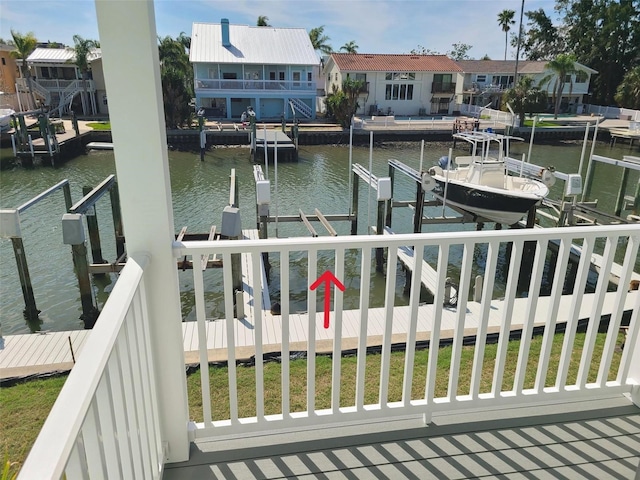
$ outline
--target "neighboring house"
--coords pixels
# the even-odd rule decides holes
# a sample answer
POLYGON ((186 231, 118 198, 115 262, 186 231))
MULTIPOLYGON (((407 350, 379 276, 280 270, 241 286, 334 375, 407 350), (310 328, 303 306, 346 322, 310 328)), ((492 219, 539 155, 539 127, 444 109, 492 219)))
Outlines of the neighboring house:
MULTIPOLYGON (((36 48, 27 59, 32 73, 32 85, 36 99, 45 105, 49 105, 52 112, 62 115, 71 111, 81 114, 85 111, 89 114, 107 114, 108 110, 106 102, 106 90, 102 73, 101 49, 94 49, 89 57, 91 68, 86 85, 88 96, 88 105, 83 108, 83 100, 81 92, 83 91, 82 73, 73 63, 75 54, 72 48, 36 48)), ((28 92, 26 79, 22 78, 17 81, 18 88, 21 93, 28 92)))
MULTIPOLYGON (((484 106, 490 104, 492 108, 499 109, 503 92, 514 85, 515 60, 464 60, 456 62, 464 72, 464 80, 463 103, 484 106)), ((562 110, 574 112, 580 110, 586 95, 588 95, 591 76, 599 72, 576 62, 575 67, 579 72, 566 79, 563 95, 562 110)), ((518 62, 518 77, 529 76, 533 77, 535 85, 548 92, 550 105, 552 101, 555 78, 541 85, 543 78, 553 75, 553 71, 547 69, 547 61, 529 61, 523 60, 518 62)))
POLYGON ((252 106, 258 119, 280 119, 283 114, 286 119, 292 118, 294 109, 296 117, 315 118, 316 108, 316 78, 320 61, 311 44, 307 30, 300 28, 283 28, 231 25, 227 19, 222 19, 220 24, 194 23, 192 30, 190 56, 194 71, 196 106, 205 108, 206 116, 226 119, 239 118, 248 106, 252 106))
POLYGON ((452 114, 455 109, 455 105, 461 101, 463 78, 462 68, 445 55, 356 54, 334 53, 329 58, 324 68, 327 95, 331 94, 334 88, 341 88, 343 81, 349 78, 366 82, 366 92, 361 95, 356 114, 363 115, 390 114, 406 116, 421 116, 429 114, 452 114))
POLYGON ((0 44, 0 107, 10 107, 15 110, 19 109, 16 92, 16 80, 20 75, 19 67, 15 59, 11 56, 11 52, 16 48, 11 45, 0 44))

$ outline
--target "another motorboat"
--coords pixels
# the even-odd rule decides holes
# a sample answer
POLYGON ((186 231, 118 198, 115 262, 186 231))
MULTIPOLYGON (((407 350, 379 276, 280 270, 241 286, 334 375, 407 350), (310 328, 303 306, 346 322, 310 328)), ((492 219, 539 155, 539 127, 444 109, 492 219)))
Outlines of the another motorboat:
POLYGON ((505 159, 508 155, 509 141, 519 138, 488 132, 473 132, 458 133, 453 136, 471 144, 471 156, 456 156, 453 161, 448 157, 441 157, 439 164, 423 174, 423 187, 428 190, 445 205, 457 208, 473 215, 475 219, 511 225, 519 221, 535 205, 548 195, 549 189, 545 183, 537 180, 508 174, 505 159))
POLYGON ((0 132, 4 132, 11 129, 11 116, 15 114, 14 110, 10 108, 6 108, 2 107, 4 108, 0 108, 0 132))

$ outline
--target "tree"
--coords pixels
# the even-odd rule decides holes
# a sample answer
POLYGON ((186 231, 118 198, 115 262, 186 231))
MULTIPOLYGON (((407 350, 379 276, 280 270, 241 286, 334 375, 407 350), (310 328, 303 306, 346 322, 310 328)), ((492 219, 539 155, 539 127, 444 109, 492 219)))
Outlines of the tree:
POLYGON ((184 46, 179 37, 175 39, 167 36, 159 39, 159 48, 160 72, 162 85, 165 120, 168 128, 176 128, 188 122, 191 112, 189 103, 193 95, 193 70, 184 46))
POLYGON ((20 66, 21 74, 26 80, 27 86, 32 103, 35 109, 36 104, 32 86, 32 81, 30 69, 27 63, 27 59, 37 46, 37 40, 32 31, 24 35, 12 30, 11 31, 12 38, 15 49, 10 52, 11 56, 16 59, 21 59, 20 66))
POLYGON ((85 39, 78 35, 73 36, 74 45, 73 49, 74 53, 74 58, 73 62, 81 73, 83 90, 82 95, 82 100, 83 114, 87 115, 88 99, 87 85, 86 83, 90 69, 90 64, 89 57, 94 49, 99 47, 99 42, 93 40, 85 39))
POLYGON ((549 85, 554 81, 553 90, 554 118, 557 118, 560 109, 564 87, 567 77, 569 78, 570 88, 569 95, 571 95, 573 87, 572 74, 576 74, 578 71, 575 66, 575 56, 568 54, 560 54, 554 59, 548 62, 546 68, 552 72, 540 80, 540 85, 549 85))
POLYGON ((181 32, 177 38, 177 41, 182 44, 186 51, 190 51, 191 43, 191 37, 187 36, 185 32, 181 32))
POLYGON ((344 51, 349 54, 356 54, 359 47, 355 42, 354 40, 351 40, 340 48, 340 51, 344 51))
POLYGON ((342 87, 340 90, 334 83, 332 93, 327 96, 326 102, 328 115, 336 120, 343 128, 349 128, 351 120, 358 107, 358 96, 362 93, 366 91, 366 83, 361 80, 355 80, 348 78, 342 82, 342 87))
POLYGON ((524 121, 526 113, 532 114, 545 111, 547 102, 547 93, 534 85, 534 79, 530 76, 525 76, 520 78, 514 87, 506 91, 503 96, 503 110, 506 110, 507 102, 519 117, 519 124, 522 125, 524 121))
MULTIPOLYGON (((521 47, 525 57, 530 60, 549 60, 566 50, 564 39, 561 34, 561 30, 553 25, 551 20, 542 8, 538 9, 539 10, 524 12, 528 20, 527 23, 528 29, 523 32, 521 47)), ((513 35, 511 43, 513 47, 517 44, 517 36, 513 35)))
POLYGON ((618 105, 625 108, 640 110, 640 65, 637 65, 626 73, 616 92, 615 99, 618 105))
POLYGON ((459 42, 452 44, 453 49, 445 54, 457 61, 466 60, 471 59, 467 53, 472 47, 471 45, 459 42))
POLYGON ((513 25, 516 23, 514 19, 515 14, 514 10, 505 9, 505 10, 498 14, 498 22, 503 32, 505 32, 505 49, 504 60, 506 61, 507 57, 508 35, 509 30, 511 29, 511 25, 513 25))
POLYGON ((428 49, 421 45, 418 45, 417 48, 411 50, 410 53, 412 55, 443 55, 439 52, 435 51, 428 49))
POLYGON ((563 29, 566 33, 567 51, 574 54, 577 61, 599 71, 592 86, 594 101, 604 105, 612 104, 618 87, 629 68, 637 65, 640 59, 640 1, 634 0, 556 0, 556 9, 562 16, 564 24, 563 29))
POLYGON ((259 16, 257 20, 257 26, 272 26, 268 24, 268 22, 269 18, 266 16, 259 16))
POLYGON ((332 47, 327 43, 330 39, 328 36, 324 35, 324 26, 320 26, 312 29, 309 32, 309 37, 314 50, 319 51, 324 54, 328 55, 333 52, 332 47))

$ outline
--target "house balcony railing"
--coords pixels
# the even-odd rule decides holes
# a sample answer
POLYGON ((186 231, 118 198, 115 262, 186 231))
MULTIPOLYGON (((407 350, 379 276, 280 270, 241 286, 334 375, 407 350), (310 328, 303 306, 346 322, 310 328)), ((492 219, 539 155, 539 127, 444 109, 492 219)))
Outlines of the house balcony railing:
MULTIPOLYGON (((38 79, 32 78, 33 83, 52 93, 58 93, 66 91, 70 89, 83 89, 82 80, 71 80, 49 79, 38 79)), ((94 80, 87 80, 86 83, 87 91, 92 92, 96 89, 94 80)), ((20 78, 16 80, 18 87, 27 88, 27 83, 25 78, 20 78)))
POLYGON ((455 93, 456 89, 456 83, 444 82, 432 82, 431 93, 455 93))
MULTIPOLYGON (((640 225, 422 234, 174 243, 174 255, 199 265, 215 253, 223 262, 219 287, 209 284, 201 268, 192 269, 201 371, 209 369, 207 331, 222 323, 228 363, 222 383, 213 389, 208 375, 201 375, 201 391, 193 401, 202 405, 202 421, 195 426, 195 438, 240 436, 255 432, 277 432, 358 421, 369 421, 411 416, 428 419, 433 413, 571 401, 632 393, 637 401, 640 382, 640 291, 627 291, 640 246, 640 225), (294 403, 290 377, 293 318, 289 299, 300 294, 293 286, 295 277, 301 275, 307 301, 307 378, 317 378, 316 340, 323 325, 321 294, 307 289, 324 270, 331 270, 357 297, 358 310, 345 310, 344 294, 334 287, 329 332, 348 332, 355 338, 357 357, 353 394, 344 399, 345 381, 340 355, 347 333, 330 334, 332 347, 329 401, 319 405, 316 381, 306 382, 305 404, 294 403), (234 318, 233 256, 241 254, 252 267, 252 277, 242 280, 260 286, 262 258, 265 251, 277 261, 270 275, 279 275, 281 312, 277 318, 262 310, 261 288, 254 288, 247 316, 240 321, 234 318), (252 371, 255 399, 238 398, 237 331, 249 322, 254 340, 255 367, 252 371), (399 251, 412 253, 413 269, 408 305, 396 306, 396 275, 399 251), (263 365, 268 327, 280 333, 280 379, 267 382, 263 365), (406 321, 404 365, 400 373, 390 373, 392 338, 397 342, 397 325, 406 321), (375 368, 366 361, 367 331, 375 321, 384 329, 375 368), (420 304, 423 260, 435 267, 434 304, 420 304), (428 365, 413 365, 422 322, 430 324, 428 365), (501 302, 496 354, 488 359, 484 351, 496 302, 501 302), (444 315, 456 317, 449 358, 439 358, 444 315), (471 329, 475 340, 472 368, 462 369, 462 344, 471 329), (213 322, 207 320, 212 294, 219 297, 224 305, 224 318, 213 322), (473 271, 482 270, 482 293, 476 302, 469 299, 473 271), (448 276, 458 284, 457 306, 444 305, 448 276), (587 279, 594 277, 590 264, 595 251, 601 252, 601 273, 587 293, 587 279), (378 305, 372 308, 370 286, 375 277, 385 285, 378 305), (519 349, 509 349, 511 324, 521 319, 519 349), (576 333, 581 319, 588 319, 580 353, 576 353, 576 333), (211 392, 223 388, 228 408, 212 403, 211 392), (623 351, 619 352, 618 341, 623 318, 629 327, 623 351), (578 243, 583 251, 576 267, 567 268, 578 243), (479 312, 477 325, 464 324, 469 309, 479 312), (276 412, 264 400, 276 390, 279 400, 276 412), (549 272, 549 296, 540 294, 544 272, 549 272), (383 259, 386 279, 374 271, 377 258, 383 259), (616 271, 618 285, 610 286, 613 261, 621 265, 616 271), (390 398, 391 384, 402 385, 399 397, 390 398), (445 379, 446 394, 436 393, 436 381, 445 379), (541 339, 541 346, 532 347, 534 324, 541 339), (342 326, 354 311, 358 321, 347 329, 342 326), (518 278, 527 280, 524 297, 518 291, 518 278), (549 266, 549 246, 554 245, 555 264, 549 266), (600 321, 606 307, 609 319, 604 331, 600 321), (366 381, 378 378, 373 396, 366 381), (496 291, 496 278, 504 280, 504 290, 496 291), (489 386, 480 382, 490 368, 489 386), (424 372, 416 383, 414 372, 420 367, 424 372), (448 368, 439 371, 436 366, 446 359, 448 368), (562 295, 570 282, 573 294, 562 295), (606 331, 603 342, 597 334, 606 331)), ((157 478, 163 467, 163 440, 159 433, 152 357, 149 352, 149 320, 144 302, 153 300, 153 292, 144 292, 144 263, 135 256, 126 265, 79 360, 70 375, 21 472, 20 478, 99 478, 157 478)))
POLYGON ((194 86, 196 91, 213 90, 234 90, 257 91, 311 91, 316 92, 316 83, 313 81, 290 81, 268 80, 253 80, 213 79, 195 79, 194 86))

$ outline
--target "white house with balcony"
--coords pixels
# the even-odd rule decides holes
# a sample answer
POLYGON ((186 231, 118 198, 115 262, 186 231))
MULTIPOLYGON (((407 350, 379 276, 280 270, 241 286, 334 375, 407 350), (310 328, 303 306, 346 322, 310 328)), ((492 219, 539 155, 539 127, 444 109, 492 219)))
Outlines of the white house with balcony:
POLYGON ((190 58, 194 71, 196 106, 204 108, 206 117, 225 119, 239 118, 248 106, 252 106, 258 119, 296 118, 316 118, 316 86, 319 58, 312 46, 307 31, 301 28, 278 28, 267 26, 260 27, 230 24, 228 19, 222 19, 219 24, 194 23, 192 29, 190 58))
MULTIPOLYGON (((516 64, 515 60, 464 60, 456 62, 464 72, 463 103, 483 106, 491 104, 491 108, 500 109, 502 96, 505 91, 513 87, 516 64)), ((581 113, 585 98, 589 93, 589 87, 592 75, 599 73, 583 64, 575 63, 576 72, 566 77, 562 98, 561 111, 575 113, 581 113)), ((534 85, 548 92, 549 98, 549 104, 552 104, 553 91, 555 82, 553 71, 547 68, 547 61, 536 61, 520 60, 518 64, 518 77, 531 76, 534 80, 534 85), (551 82, 541 83, 545 79, 551 75, 551 82)))
POLYGON ((454 61, 443 55, 354 54, 332 53, 325 65, 324 71, 327 95, 331 94, 334 88, 340 89, 344 80, 349 79, 365 81, 366 90, 359 98, 357 115, 379 115, 422 116, 436 114, 450 115, 454 112, 457 99, 462 93, 463 71, 454 61))
MULTIPOLYGON (((60 116, 73 110, 77 114, 95 115, 100 114, 108 114, 108 109, 106 93, 102 72, 101 49, 93 49, 89 55, 88 60, 91 68, 88 74, 88 78, 83 82, 82 73, 73 62, 75 58, 74 50, 70 48, 36 48, 26 60, 32 72, 32 87, 35 98, 42 105, 48 105, 51 111, 60 116), (85 87, 88 94, 86 100, 81 93, 85 87)), ((28 87, 26 78, 18 78, 17 87, 21 99, 28 101, 28 87)))
POLYGON ((640 224, 624 225, 405 234, 255 240, 179 241, 175 234, 153 1, 119 2, 97 0, 96 9, 111 111, 111 122, 128 260, 20 473, 20 479, 97 478, 176 479, 199 478, 463 478, 494 477, 517 478, 637 478, 640 443, 640 291, 628 289, 640 247, 640 224), (210 348, 219 348, 228 361, 221 382, 215 385, 203 374, 198 392, 187 395, 180 286, 175 260, 192 258, 200 369, 208 372, 210 348), (281 310, 276 317, 262 309, 261 288, 255 288, 243 319, 235 308, 231 257, 237 255, 254 268, 244 280, 260 286, 260 264, 264 251, 279 255, 281 310), (322 274, 319 265, 330 270, 360 297, 356 311, 346 310, 341 291, 333 287, 333 306, 326 302, 325 326, 316 301, 322 293, 310 289, 306 312, 290 311, 290 278, 302 272, 290 270, 290 258, 303 258, 309 286, 322 274), (293 326, 301 318, 308 322, 304 399, 294 402, 290 378, 293 326), (239 332, 252 338, 251 396, 238 396, 239 332), (397 305, 395 296, 397 261, 401 252, 411 252, 414 267, 408 305, 397 305), (376 248, 385 250, 384 306, 370 309, 370 285, 374 276, 376 248), (424 253, 436 254, 434 304, 420 303, 424 253), (280 332, 280 371, 275 377, 265 375, 263 362, 274 331, 280 332), (550 243, 558 250, 549 296, 539 294, 550 243), (582 248, 571 295, 562 294, 574 242, 582 248), (459 282, 457 306, 443 305, 451 263, 456 263, 459 282), (331 379, 323 385, 316 381, 319 347, 330 350, 331 379), (213 254, 222 259, 221 281, 213 286, 205 284, 207 259, 213 254), (470 300, 472 266, 481 261, 485 267, 481 298, 470 300), (204 300, 212 293, 223 299, 225 318, 211 321, 204 300), (602 252, 601 273, 593 290, 585 289, 594 251, 602 252), (419 343, 425 341, 419 322, 428 323, 430 348, 422 365, 414 362, 419 343), (347 380, 341 361, 341 351, 348 348, 358 361, 351 370, 355 380, 347 380), (368 357, 369 327, 381 326, 378 355, 368 357), (402 343, 404 359, 397 369, 391 369, 391 350, 402 343), (471 334, 475 339, 472 361, 462 359, 462 347, 471 334), (520 343, 510 344, 510 333, 513 322, 520 322, 520 343), (518 276, 527 275, 527 296, 517 294, 518 276), (494 279, 504 275, 506 290, 494 293, 494 279), (202 406, 199 418, 190 418, 189 403, 202 406), (360 267, 348 279, 345 264, 356 261, 360 267), (618 346, 623 323, 628 327, 623 350, 618 346), (498 347, 488 354, 488 335, 494 335, 498 347), (222 405, 212 403, 212 391, 222 391, 222 405), (475 324, 465 322, 469 310, 477 313, 475 324), (599 338, 603 310, 610 316, 599 338), (276 408, 265 404, 268 396, 279 398, 276 408), (221 333, 210 346, 207 335, 216 330, 221 333), (498 259, 501 250, 509 251, 506 265, 498 259), (445 391, 435 389, 437 378, 444 378, 445 391), (452 339, 446 352, 440 340, 447 335, 452 339), (578 343, 576 335, 581 319, 585 329, 578 343), (450 332, 444 326, 446 317, 455 321, 450 332), (619 279, 617 285, 609 285, 613 272, 619 279))

